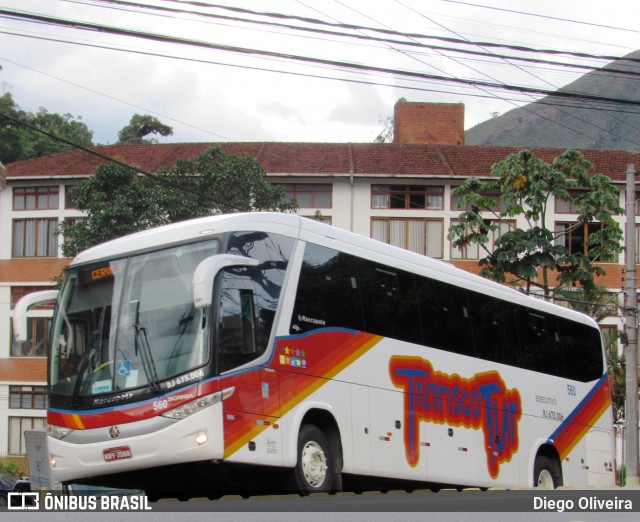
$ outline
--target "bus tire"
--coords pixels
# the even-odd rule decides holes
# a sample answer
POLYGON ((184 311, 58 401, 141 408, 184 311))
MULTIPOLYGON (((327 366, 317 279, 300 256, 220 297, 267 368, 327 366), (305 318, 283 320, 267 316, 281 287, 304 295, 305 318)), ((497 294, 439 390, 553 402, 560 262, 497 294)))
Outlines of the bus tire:
POLYGON ((306 424, 301 427, 298 440, 297 464, 294 469, 294 479, 295 487, 299 493, 304 494, 321 491, 331 491, 334 483, 333 461, 328 441, 324 433, 316 425, 306 424))
POLYGON ((535 461, 534 470, 534 488, 555 489, 559 486, 559 473, 557 463, 552 459, 546 456, 538 456, 535 461))

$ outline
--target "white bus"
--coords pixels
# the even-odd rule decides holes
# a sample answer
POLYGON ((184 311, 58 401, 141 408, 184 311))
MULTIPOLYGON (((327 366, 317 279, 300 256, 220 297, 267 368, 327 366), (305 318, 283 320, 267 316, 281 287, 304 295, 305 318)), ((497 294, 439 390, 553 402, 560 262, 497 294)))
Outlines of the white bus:
MULTIPOLYGON (((158 491, 198 487, 198 493, 244 481, 275 487, 285 484, 263 478, 276 469, 300 492, 341 489, 344 479, 399 481, 431 487, 509 487, 603 486, 615 483, 611 402, 601 334, 596 323, 587 316, 538 300, 438 261, 299 216, 274 213, 252 213, 206 217, 136 233, 86 250, 70 263, 57 300, 49 350, 49 444, 54 474, 63 483, 81 482, 158 491)), ((28 306, 53 294, 27 296, 14 310, 16 336, 23 335, 28 306)))

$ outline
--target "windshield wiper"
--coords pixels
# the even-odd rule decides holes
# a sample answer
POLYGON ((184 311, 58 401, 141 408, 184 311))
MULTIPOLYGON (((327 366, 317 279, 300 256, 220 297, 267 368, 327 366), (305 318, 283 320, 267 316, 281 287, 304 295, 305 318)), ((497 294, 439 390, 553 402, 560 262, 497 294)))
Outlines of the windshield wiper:
POLYGON ((184 346, 184 336, 194 318, 195 305, 191 304, 187 306, 187 307, 178 323, 177 334, 174 344, 170 353, 168 365, 167 364, 168 375, 170 375, 176 371, 179 356, 182 354, 184 346))
POLYGON ((104 322, 106 312, 107 304, 105 303, 101 311, 98 323, 98 328, 91 333, 87 349, 80 363, 71 399, 72 406, 75 407, 78 405, 78 399, 82 386, 85 382, 89 383, 91 379, 84 381, 84 374, 94 356, 103 336, 104 322))
POLYGON ((160 388, 154 361, 153 360, 151 349, 148 342, 147 331, 146 327, 140 324, 139 315, 140 302, 136 301, 136 320, 133 326, 135 333, 135 352, 137 356, 139 350, 143 368, 150 390, 154 392, 160 391, 160 388))

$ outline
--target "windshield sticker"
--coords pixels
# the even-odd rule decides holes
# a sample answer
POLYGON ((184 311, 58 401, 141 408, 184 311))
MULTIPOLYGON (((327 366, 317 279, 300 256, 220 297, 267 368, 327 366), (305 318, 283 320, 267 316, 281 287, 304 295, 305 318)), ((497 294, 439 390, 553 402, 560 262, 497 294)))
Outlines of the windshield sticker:
POLYGON ((126 377, 125 384, 125 388, 134 388, 138 386, 139 381, 138 376, 139 378, 139 370, 131 370, 129 374, 126 377))
POLYGON ((121 377, 125 377, 130 375, 131 371, 131 361, 127 360, 122 360, 124 361, 118 361, 117 364, 117 376, 121 377))
POLYGON ((488 472, 494 480, 498 477, 500 463, 509 462, 519 448, 518 425, 522 414, 520 394, 516 388, 508 389, 497 370, 477 374, 467 380, 456 374, 448 374, 434 370, 430 362, 419 357, 405 357, 395 356, 390 359, 389 370, 393 384, 404 391, 404 436, 406 459, 413 468, 417 465, 420 457, 419 425, 421 421, 483 430, 488 472))
POLYGON ((92 394, 108 393, 112 391, 112 380, 103 380, 101 381, 96 381, 92 386, 92 394))

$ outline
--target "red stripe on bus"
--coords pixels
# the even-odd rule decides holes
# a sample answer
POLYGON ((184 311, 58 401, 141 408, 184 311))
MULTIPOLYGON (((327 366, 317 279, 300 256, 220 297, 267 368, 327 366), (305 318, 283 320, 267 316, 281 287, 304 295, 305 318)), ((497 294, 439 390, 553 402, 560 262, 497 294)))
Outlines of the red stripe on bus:
POLYGON ((599 384, 597 388, 585 403, 580 405, 571 415, 553 436, 553 442, 560 455, 561 460, 565 458, 578 443, 601 416, 611 405, 610 394, 608 381, 605 377, 599 384))

